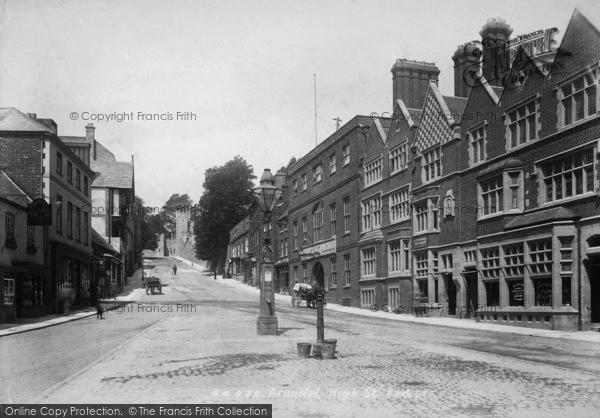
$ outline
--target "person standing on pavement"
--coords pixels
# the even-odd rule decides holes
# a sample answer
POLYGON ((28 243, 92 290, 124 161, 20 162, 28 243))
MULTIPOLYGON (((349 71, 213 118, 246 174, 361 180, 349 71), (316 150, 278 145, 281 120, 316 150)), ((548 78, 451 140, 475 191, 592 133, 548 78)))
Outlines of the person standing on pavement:
POLYGON ((177 266, 175 265, 173 265, 172 272, 173 275, 177 275, 177 266))
POLYGON ((97 303, 96 310, 97 308, 97 319, 104 319, 103 317, 103 313, 104 311, 102 306, 101 303, 97 303))

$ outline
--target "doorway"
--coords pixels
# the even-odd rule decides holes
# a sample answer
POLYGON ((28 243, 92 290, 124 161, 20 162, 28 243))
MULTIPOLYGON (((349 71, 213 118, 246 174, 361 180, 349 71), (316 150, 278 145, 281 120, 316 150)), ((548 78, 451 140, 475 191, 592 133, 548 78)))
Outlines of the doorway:
POLYGON ((478 308, 478 293, 477 272, 470 272, 464 274, 465 279, 466 283, 466 299, 467 303, 466 312, 466 318, 471 318, 475 317, 475 313, 478 308))
POLYGON ((313 269, 313 275, 314 279, 322 289, 325 289, 324 280, 324 271, 323 267, 321 263, 317 261, 314 266, 313 269))
POLYGON ((448 315, 456 315, 456 301, 457 299, 456 294, 457 290, 453 278, 451 274, 446 274, 448 275, 444 275, 444 279, 446 288, 446 292, 448 299, 448 315))
POLYGON ((593 264, 588 266, 588 277, 590 285, 590 301, 591 317, 590 319, 592 323, 600 323, 600 264, 593 264))

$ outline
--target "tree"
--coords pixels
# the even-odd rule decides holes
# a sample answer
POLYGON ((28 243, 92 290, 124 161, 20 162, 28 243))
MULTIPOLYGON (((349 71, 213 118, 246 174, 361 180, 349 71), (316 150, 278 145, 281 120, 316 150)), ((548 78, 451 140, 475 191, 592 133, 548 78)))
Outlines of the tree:
POLYGON ((229 231, 239 222, 246 217, 254 198, 249 191, 253 186, 253 181, 256 177, 253 173, 253 168, 239 155, 222 166, 206 169, 203 186, 204 190, 197 207, 194 230, 196 245, 196 254, 198 258, 210 261, 212 269, 223 268, 225 261, 229 239, 229 231))
POLYGON ((148 249, 154 251, 158 246, 157 234, 164 233, 164 226, 159 214, 153 215, 148 214, 145 208, 145 204, 142 198, 138 196, 135 196, 135 201, 133 209, 133 215, 137 217, 140 221, 141 249, 148 249))

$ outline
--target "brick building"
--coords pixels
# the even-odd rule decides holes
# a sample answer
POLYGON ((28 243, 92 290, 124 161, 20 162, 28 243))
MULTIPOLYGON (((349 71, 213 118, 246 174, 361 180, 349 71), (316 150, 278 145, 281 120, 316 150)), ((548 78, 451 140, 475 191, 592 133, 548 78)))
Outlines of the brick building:
POLYGON ((0 248, 0 276, 3 280, 0 297, 0 323, 6 322, 22 317, 35 317, 44 315, 46 311, 46 301, 47 271, 44 265, 44 252, 46 248, 44 237, 44 227, 27 225, 28 216, 27 205, 33 201, 4 171, 0 170, 0 229, 1 233, 0 248))
POLYGON ((288 177, 289 194, 287 215, 288 223, 290 287, 299 282, 309 283, 316 282, 326 289, 328 301, 349 306, 359 306, 358 292, 360 267, 358 242, 360 238, 359 228, 361 179, 360 174, 361 159, 365 151, 365 143, 373 124, 373 119, 365 116, 356 116, 289 168, 288 177))
MULTIPOLYGON (((463 111, 456 107, 458 100, 445 98, 448 108, 443 110, 427 107, 436 101, 442 104, 432 83, 423 110, 423 116, 415 138, 415 175, 412 182, 413 233, 412 244, 414 289, 420 293, 419 303, 426 306, 430 315, 454 315, 511 325, 558 329, 588 329, 600 320, 600 295, 597 282, 599 245, 597 156, 599 133, 598 72, 600 32, 576 10, 568 26, 553 65, 549 68, 540 65, 526 44, 517 46, 509 67, 495 59, 503 54, 484 55, 482 71, 476 76, 463 111), (503 73, 502 84, 487 81, 486 76, 497 78, 503 73)), ((502 21, 492 19, 481 31, 487 35, 496 30, 510 37, 511 28, 502 21)))
POLYGON ((72 304, 78 305, 89 303, 91 288, 94 282, 94 263, 97 259, 91 253, 91 218, 88 210, 91 206, 91 195, 90 186, 96 175, 57 135, 57 124, 49 119, 38 119, 35 114, 26 115, 13 108, 0 109, 0 167, 24 193, 32 199, 43 198, 53 206, 53 224, 47 227, 47 242, 48 248, 44 265, 49 269, 44 289, 44 304, 48 313, 57 313, 72 304))
MULTIPOLYGON (((502 19, 489 19, 480 32, 482 52, 474 41, 461 45, 452 58, 455 63, 455 96, 442 96, 437 85, 438 70, 435 64, 402 59, 393 64, 393 110, 392 119, 356 117, 288 169, 288 208, 279 219, 288 221, 287 231, 282 228, 280 237, 289 236, 289 284, 317 281, 326 288, 328 302, 365 308, 387 304, 409 313, 417 306, 422 313, 549 329, 597 329, 600 325, 600 176, 597 171, 600 141, 600 105, 599 92, 600 32, 576 9, 557 49, 551 41, 556 28, 539 31, 511 42, 512 28, 502 19)), ((252 247, 252 231, 247 232, 252 247)))

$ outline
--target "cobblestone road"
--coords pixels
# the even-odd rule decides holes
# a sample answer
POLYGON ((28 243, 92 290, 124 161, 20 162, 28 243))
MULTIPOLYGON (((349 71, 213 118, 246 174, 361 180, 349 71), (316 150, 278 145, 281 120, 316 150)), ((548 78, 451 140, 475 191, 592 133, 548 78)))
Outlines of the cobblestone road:
MULTIPOLYGON (((376 335, 369 331, 368 325, 337 327, 328 330, 327 338, 338 338, 337 360, 302 359, 297 357, 296 343, 314 340, 316 330, 288 314, 279 315, 280 336, 256 336, 256 308, 245 300, 230 301, 228 306, 216 300, 231 292, 214 284, 209 293, 211 300, 193 305, 197 311, 182 313, 172 312, 111 354, 44 395, 38 402, 67 403, 107 402, 116 403, 272 403, 275 417, 297 416, 312 417, 339 416, 349 417, 436 416, 595 416, 600 406, 600 377, 593 374, 455 347, 376 335)), ((130 311, 121 315, 144 315, 158 306, 133 304, 130 311)))

